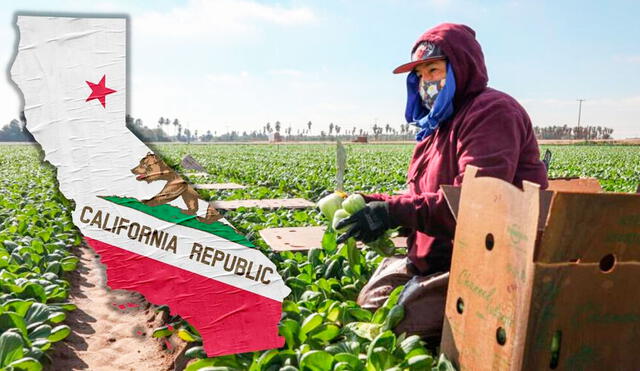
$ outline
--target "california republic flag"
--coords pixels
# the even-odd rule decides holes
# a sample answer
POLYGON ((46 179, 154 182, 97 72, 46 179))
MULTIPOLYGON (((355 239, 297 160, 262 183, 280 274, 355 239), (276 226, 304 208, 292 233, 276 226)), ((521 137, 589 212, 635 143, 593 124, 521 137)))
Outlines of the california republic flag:
POLYGON ((232 227, 178 175, 126 128, 126 20, 121 18, 79 18, 19 16, 17 20, 20 41, 10 75, 24 96, 24 110, 28 128, 44 151, 44 159, 55 166, 61 192, 76 203, 73 218, 89 245, 97 251, 107 268, 107 283, 113 289, 125 289, 140 292, 152 303, 169 305, 172 315, 180 315, 200 332, 207 355, 212 356, 281 347, 285 342, 276 329, 281 313, 281 302, 290 292, 277 272, 275 265, 232 227))

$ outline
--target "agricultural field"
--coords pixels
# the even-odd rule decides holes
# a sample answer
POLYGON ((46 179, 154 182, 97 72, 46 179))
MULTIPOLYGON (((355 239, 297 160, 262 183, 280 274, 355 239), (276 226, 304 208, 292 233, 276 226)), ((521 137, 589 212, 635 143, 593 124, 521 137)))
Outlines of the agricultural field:
MULTIPOLYGON (((308 253, 271 253, 257 232, 261 229, 271 227, 322 225, 327 223, 316 209, 264 211, 255 208, 224 212, 227 219, 275 262, 292 293, 283 304, 283 314, 279 328, 287 343, 282 349, 213 358, 205 358, 197 331, 180 318, 168 316, 165 326, 156 329, 152 335, 158 338, 170 338, 189 343, 184 357, 192 359, 187 367, 189 371, 209 367, 208 370, 330 370, 427 369, 431 367, 447 371, 451 366, 415 336, 396 335, 389 330, 402 314, 396 307, 398 290, 381 309, 373 313, 358 307, 354 300, 382 258, 373 251, 350 248, 347 244, 338 246, 330 236, 308 253)), ((51 166, 41 164, 41 153, 33 145, 0 146, 0 280, 2 291, 0 298, 0 368, 38 370, 48 363, 48 350, 75 330, 64 323, 67 313, 76 308, 69 300, 70 285, 67 272, 75 270, 78 260, 68 248, 81 243, 81 237, 70 219, 71 203, 63 198, 56 188, 55 175, 51 166)), ((211 176, 190 179, 194 183, 215 182, 233 182, 246 185, 246 189, 222 191, 199 191, 204 197, 221 200, 301 197, 316 201, 322 192, 335 188, 335 146, 324 144, 287 145, 169 145, 153 147, 169 163, 181 172, 180 161, 188 153, 207 169, 211 176)), ((550 177, 583 176, 597 177, 606 191, 633 192, 640 182, 640 146, 585 145, 581 146, 543 146, 542 151, 550 149, 553 154, 550 170, 550 177)), ((404 189, 406 172, 413 146, 405 144, 381 144, 355 145, 347 144, 346 192, 391 192, 404 189)))

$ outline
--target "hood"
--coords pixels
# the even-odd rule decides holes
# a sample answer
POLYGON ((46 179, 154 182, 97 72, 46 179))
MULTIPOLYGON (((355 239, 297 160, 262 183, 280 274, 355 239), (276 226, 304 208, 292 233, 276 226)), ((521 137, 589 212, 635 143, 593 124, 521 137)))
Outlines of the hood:
POLYGON ((484 60, 484 56, 480 45, 475 38, 475 31, 466 25, 449 23, 444 23, 430 29, 420 36, 414 44, 412 51, 423 41, 429 41, 439 46, 451 63, 455 75, 456 83, 456 91, 453 102, 456 110, 462 106, 467 100, 475 96, 487 87, 488 77, 484 60))

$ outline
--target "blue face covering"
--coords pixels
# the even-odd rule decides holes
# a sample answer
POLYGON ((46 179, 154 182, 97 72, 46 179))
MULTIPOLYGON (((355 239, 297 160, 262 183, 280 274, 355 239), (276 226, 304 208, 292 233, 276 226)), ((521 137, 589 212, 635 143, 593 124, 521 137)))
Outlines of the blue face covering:
POLYGON ((445 85, 436 98, 431 111, 424 107, 419 91, 419 85, 420 79, 414 71, 410 72, 407 78, 407 90, 408 96, 405 114, 407 122, 422 129, 416 134, 416 140, 421 141, 435 131, 441 123, 448 119, 453 113, 454 109, 453 104, 453 98, 455 94, 455 89, 456 83, 454 74, 450 63, 447 63, 447 72, 445 85))

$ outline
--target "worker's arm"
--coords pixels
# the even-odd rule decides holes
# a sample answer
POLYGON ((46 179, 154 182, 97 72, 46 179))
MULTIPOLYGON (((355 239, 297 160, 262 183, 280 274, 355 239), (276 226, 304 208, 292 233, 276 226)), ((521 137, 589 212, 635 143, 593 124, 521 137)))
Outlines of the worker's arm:
MULTIPOLYGON (((520 155, 521 147, 527 136, 527 125, 531 126, 525 113, 508 104, 498 102, 495 104, 485 103, 466 117, 457 134, 457 158, 458 174, 453 181, 453 185, 461 185, 466 166, 470 164, 479 168, 478 175, 496 177, 509 182, 513 182, 520 155)), ((384 200, 388 203, 390 218, 400 225, 417 230, 435 237, 452 238, 455 227, 455 222, 447 204, 442 189, 435 192, 427 192, 415 195, 390 196, 384 200)), ((477 101, 473 104, 483 104, 483 102, 477 101)))

